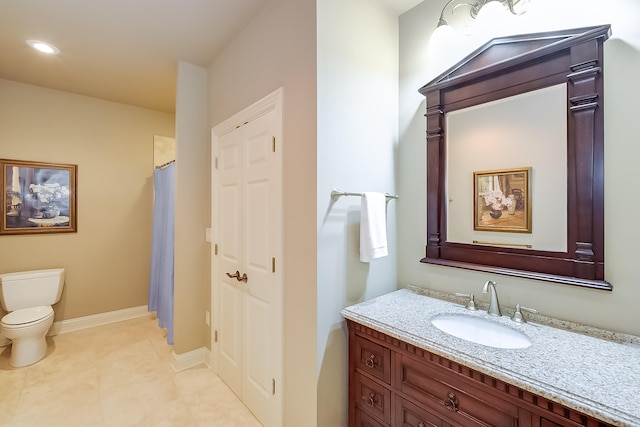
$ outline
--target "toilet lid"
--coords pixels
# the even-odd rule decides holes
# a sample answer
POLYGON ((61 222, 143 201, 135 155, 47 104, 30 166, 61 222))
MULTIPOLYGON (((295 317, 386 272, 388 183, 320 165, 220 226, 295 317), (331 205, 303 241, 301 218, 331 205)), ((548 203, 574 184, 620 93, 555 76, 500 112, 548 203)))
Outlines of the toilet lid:
POLYGON ((20 325, 35 322, 41 320, 46 317, 53 314, 53 310, 51 306, 38 306, 30 308, 16 310, 8 314, 2 318, 2 323, 9 325, 20 325))

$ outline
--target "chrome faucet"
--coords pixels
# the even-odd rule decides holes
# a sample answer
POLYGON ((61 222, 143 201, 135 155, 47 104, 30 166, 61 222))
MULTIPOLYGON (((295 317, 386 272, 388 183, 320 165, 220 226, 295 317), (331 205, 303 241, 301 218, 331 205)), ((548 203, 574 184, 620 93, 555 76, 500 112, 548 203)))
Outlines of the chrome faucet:
POLYGON ((489 291, 490 297, 490 303, 488 311, 488 314, 494 316, 501 316, 501 312, 498 300, 497 292, 495 286, 496 286, 496 282, 489 280, 483 284, 482 293, 488 293, 489 291))

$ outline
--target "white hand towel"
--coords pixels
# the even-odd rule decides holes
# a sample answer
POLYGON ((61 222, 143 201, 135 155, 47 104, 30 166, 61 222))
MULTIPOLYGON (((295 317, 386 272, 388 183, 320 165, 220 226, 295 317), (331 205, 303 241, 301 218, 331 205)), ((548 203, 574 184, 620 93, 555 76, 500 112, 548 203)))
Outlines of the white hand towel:
POLYGON ((386 197, 384 193, 366 192, 362 195, 361 206, 360 241, 360 261, 367 262, 388 255, 386 224, 386 197))

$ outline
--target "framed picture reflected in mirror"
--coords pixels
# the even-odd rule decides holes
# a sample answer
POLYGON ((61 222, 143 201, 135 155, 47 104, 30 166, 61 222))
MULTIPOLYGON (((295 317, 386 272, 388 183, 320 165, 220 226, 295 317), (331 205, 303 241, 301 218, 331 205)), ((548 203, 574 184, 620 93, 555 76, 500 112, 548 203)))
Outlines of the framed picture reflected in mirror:
POLYGON ((531 167, 526 167, 502 170, 480 171, 474 172, 474 231, 489 231, 527 233, 532 233, 532 222, 531 218, 532 202, 530 187, 531 167))

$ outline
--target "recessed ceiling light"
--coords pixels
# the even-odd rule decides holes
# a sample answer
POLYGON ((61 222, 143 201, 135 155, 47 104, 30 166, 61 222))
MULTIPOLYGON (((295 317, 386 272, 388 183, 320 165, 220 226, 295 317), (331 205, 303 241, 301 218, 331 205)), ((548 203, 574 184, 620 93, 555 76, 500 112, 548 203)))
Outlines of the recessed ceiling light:
POLYGON ((27 40, 26 43, 33 48, 41 52, 52 55, 60 53, 60 50, 55 46, 45 42, 37 40, 27 40))

